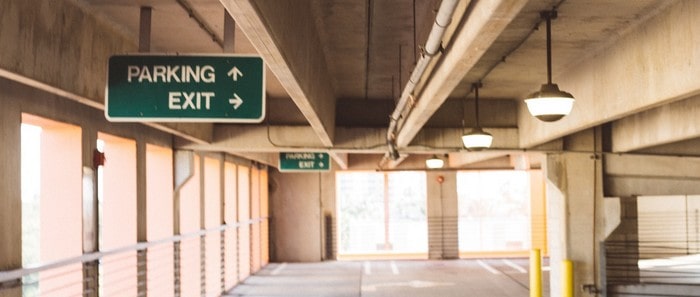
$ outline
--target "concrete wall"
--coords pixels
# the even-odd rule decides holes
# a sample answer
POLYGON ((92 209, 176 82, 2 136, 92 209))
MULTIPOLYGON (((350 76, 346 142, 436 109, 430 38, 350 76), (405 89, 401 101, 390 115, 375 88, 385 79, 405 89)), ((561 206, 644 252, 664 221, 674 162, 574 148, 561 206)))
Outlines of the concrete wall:
POLYGON ((322 222, 324 210, 322 206, 323 201, 329 201, 329 196, 335 199, 334 173, 281 173, 275 169, 270 171, 270 205, 272 218, 271 223, 271 260, 277 262, 314 262, 321 261, 323 257, 323 233, 322 222))
POLYGON ((81 96, 100 103, 103 101, 108 59, 111 54, 118 53, 135 52, 137 48, 135 40, 130 40, 88 14, 79 7, 65 0, 53 1, 29 0, 11 0, 0 2, 0 56, 0 68, 81 96))
MULTIPOLYGON (((137 41, 126 37, 111 25, 97 19, 91 12, 76 4, 77 1, 60 0, 54 1, 28 0, 9 0, 0 2, 0 76, 9 79, 54 93, 96 108, 103 108, 108 59, 111 55, 137 52, 137 41)), ((211 141, 213 124, 174 123, 154 124, 150 126, 198 141, 211 141)))
POLYGON ((427 199, 428 225, 429 259, 454 259, 459 258, 458 223, 458 207, 457 182, 456 171, 429 171, 427 174, 427 199))

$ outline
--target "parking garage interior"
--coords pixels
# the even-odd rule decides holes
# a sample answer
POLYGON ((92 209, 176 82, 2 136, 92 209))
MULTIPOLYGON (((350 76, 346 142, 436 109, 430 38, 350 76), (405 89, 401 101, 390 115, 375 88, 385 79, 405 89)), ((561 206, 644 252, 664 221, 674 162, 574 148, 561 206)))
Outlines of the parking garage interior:
POLYGON ((700 116, 700 2, 691 0, 175 0, 0 0, 0 296, 436 296, 527 296, 539 285, 544 296, 700 296, 700 182, 700 116), (555 121, 532 115, 523 99, 551 82, 575 98, 571 112, 555 121), (125 109, 159 83, 178 85, 157 102, 175 115, 164 112, 123 116, 109 112, 121 98, 125 109), (219 72, 212 65, 186 66, 188 59, 234 61, 254 59, 256 73, 243 66, 219 72), (487 148, 466 147, 462 137, 472 131, 486 131, 494 138, 487 148), (255 88, 197 91, 196 85, 242 84, 256 76, 255 88), (149 86, 137 91, 110 93, 131 82, 149 86), (141 62, 115 71, 119 59, 141 62), (238 117, 237 111, 258 108, 255 115, 238 117), (112 82, 116 74, 124 76, 121 85, 112 82), (296 162, 306 157, 324 164, 296 162), (207 116, 220 110, 227 118, 207 116), (537 250, 539 263, 528 260, 537 250))

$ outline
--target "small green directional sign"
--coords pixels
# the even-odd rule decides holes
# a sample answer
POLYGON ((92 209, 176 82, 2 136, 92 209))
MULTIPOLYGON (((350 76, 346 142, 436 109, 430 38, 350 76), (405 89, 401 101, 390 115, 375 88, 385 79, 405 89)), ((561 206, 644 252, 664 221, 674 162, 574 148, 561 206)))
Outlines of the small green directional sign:
POLYGON ((279 158, 279 168, 280 172, 309 172, 330 171, 330 159, 328 153, 314 152, 281 152, 279 158))
POLYGON ((263 62, 260 57, 240 55, 204 55, 200 56, 180 55, 145 55, 122 55, 112 56, 109 60, 108 78, 105 101, 105 115, 108 120, 123 122, 217 122, 258 123, 265 118, 265 80, 263 62))

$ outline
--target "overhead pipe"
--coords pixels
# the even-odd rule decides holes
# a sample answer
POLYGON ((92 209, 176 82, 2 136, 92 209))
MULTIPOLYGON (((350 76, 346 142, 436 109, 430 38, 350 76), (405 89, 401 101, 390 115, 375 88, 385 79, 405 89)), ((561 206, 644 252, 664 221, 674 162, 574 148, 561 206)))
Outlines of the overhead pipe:
MULTIPOLYGON (((448 25, 451 23, 453 14, 460 0, 443 0, 437 13, 435 21, 430 32, 423 51, 407 83, 395 108, 390 117, 390 122, 387 134, 387 141, 389 148, 389 157, 393 160, 399 159, 399 155, 396 146, 396 138, 398 131, 398 122, 404 114, 404 110, 410 101, 414 90, 432 59, 441 50, 441 42, 448 25)), ((409 107, 409 113, 413 106, 413 102, 409 107)))

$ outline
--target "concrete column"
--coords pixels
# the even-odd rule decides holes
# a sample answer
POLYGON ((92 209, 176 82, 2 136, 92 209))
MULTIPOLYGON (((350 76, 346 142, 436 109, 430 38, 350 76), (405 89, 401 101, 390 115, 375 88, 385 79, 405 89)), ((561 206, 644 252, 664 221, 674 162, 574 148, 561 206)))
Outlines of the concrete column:
POLYGON ((337 233, 336 192, 336 176, 334 171, 329 174, 321 174, 321 208, 322 232, 321 236, 322 244, 322 260, 335 260, 337 257, 337 233))
MULTIPOLYGON (((22 268, 21 185, 20 175, 21 161, 21 115, 18 103, 7 97, 7 84, 0 79, 0 125, 0 137, 3 141, 3 145, 0 151, 0 174, 0 217, 0 263, 0 271, 22 268)), ((19 282, 17 287, 0 291, 1 297, 21 296, 22 292, 19 282)))
MULTIPOLYGON (((194 176, 194 153, 191 151, 178 150, 174 152, 173 159, 174 190, 173 215, 173 235, 181 235, 180 224, 180 190, 185 183, 194 176)), ((174 292, 174 296, 181 296, 181 281, 182 277, 181 272, 181 242, 173 242, 174 256, 174 292)))
POLYGON ((426 178, 427 186, 428 239, 429 243, 429 259, 452 259, 459 258, 458 223, 458 215, 456 171, 429 171, 426 178))
MULTIPOLYGON (((144 140, 137 140, 136 149, 136 165, 137 195, 137 242, 147 242, 147 195, 146 150, 146 144, 144 140)), ((147 289, 147 249, 137 252, 138 292, 140 296, 146 295, 147 289)))
MULTIPOLYGON (((137 242, 148 242, 147 233, 147 198, 146 147, 146 143, 142 140, 138 140, 136 149, 137 189, 137 242)), ((141 7, 140 12, 139 52, 150 52, 151 42, 151 25, 152 7, 141 7)), ((147 293, 147 262, 147 250, 142 250, 137 253, 137 272, 138 278, 137 286, 139 296, 145 296, 147 293)))
POLYGON ((619 199, 620 203, 620 222, 616 229, 607 237, 605 246, 606 257, 605 261, 607 267, 613 268, 606 271, 607 284, 614 284, 617 282, 634 283, 639 280, 639 271, 638 262, 639 258, 638 233, 638 220, 637 197, 623 197, 619 199))
POLYGON ((574 269, 574 280, 575 296, 596 296, 581 289, 583 285, 596 284, 596 274, 598 270, 598 258, 599 242, 604 239, 604 212, 601 182, 602 178, 601 162, 594 152, 594 148, 600 144, 600 132, 592 129, 577 134, 565 140, 566 150, 577 151, 577 153, 568 153, 548 154, 544 165, 546 180, 547 219, 551 273, 550 274, 550 292, 561 292, 561 263, 564 259, 573 261, 574 269), (590 151, 590 153, 578 153, 582 151, 590 151))
MULTIPOLYGON (((81 128, 82 134, 82 144, 83 184, 83 253, 90 253, 99 251, 98 232, 100 232, 98 226, 98 208, 97 185, 97 170, 93 159, 96 148, 97 136, 97 130, 93 127, 85 126, 81 128), (86 188, 86 179, 90 180, 92 184, 92 191, 88 192, 86 188), (85 197, 86 193, 92 197, 85 197)), ((99 261, 93 261, 95 262, 83 263, 83 291, 86 297, 98 296, 99 280, 99 261)))

